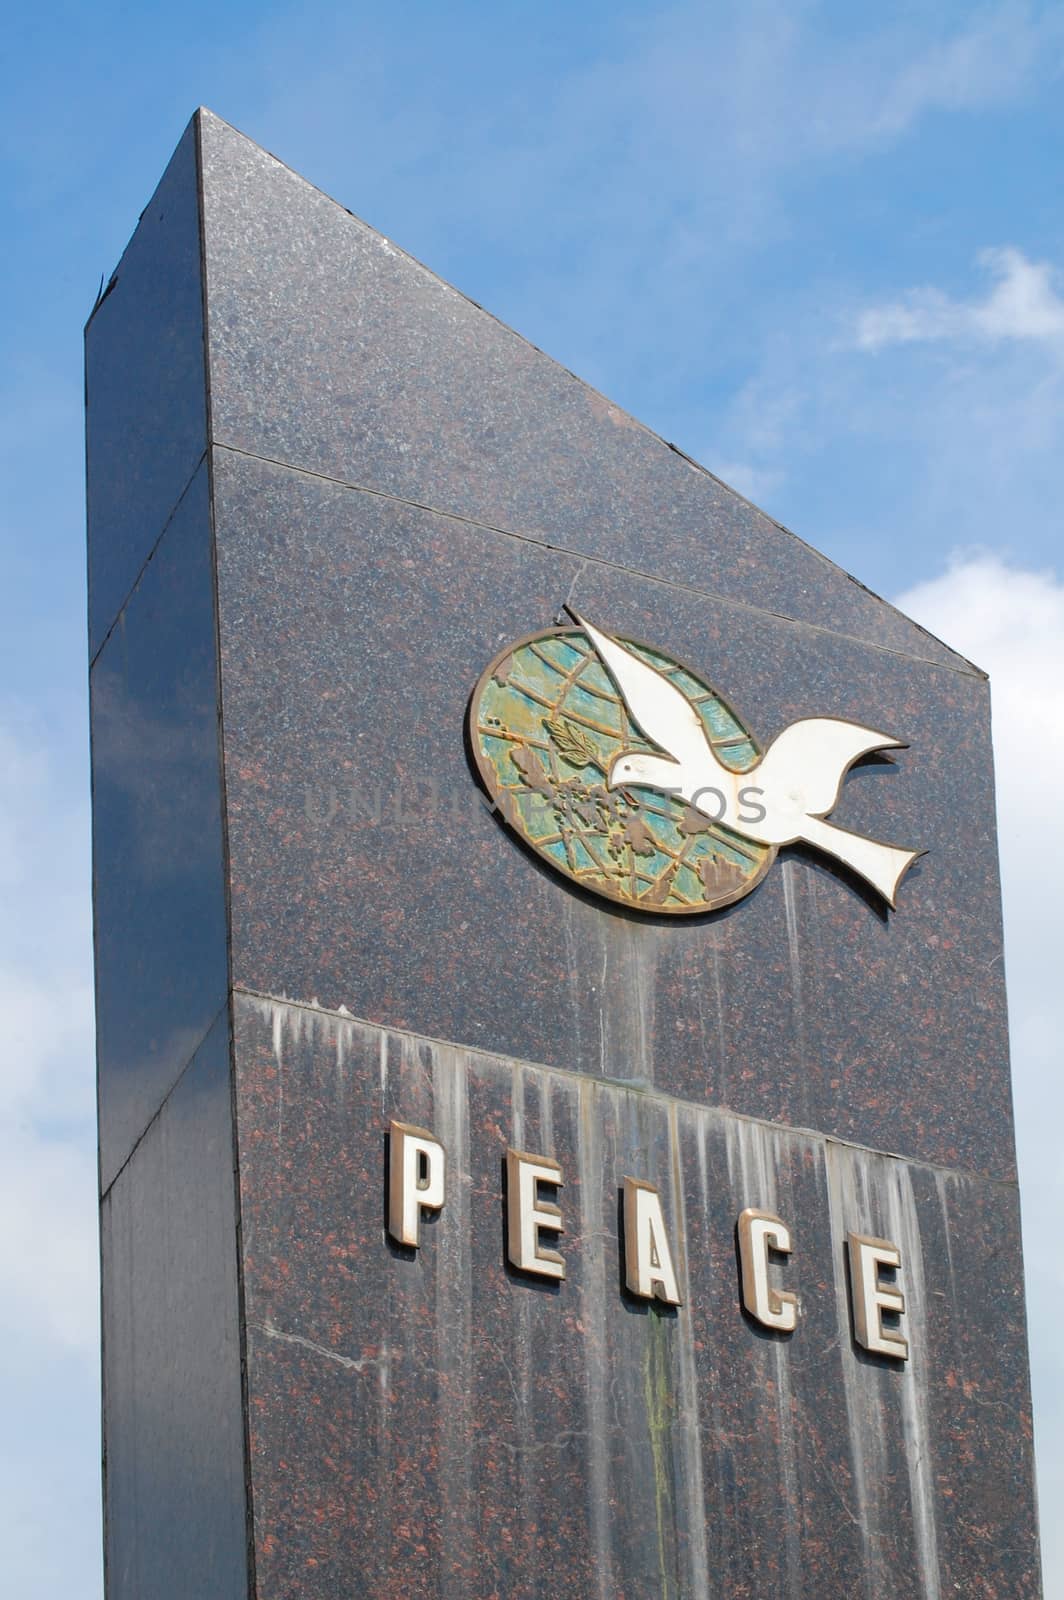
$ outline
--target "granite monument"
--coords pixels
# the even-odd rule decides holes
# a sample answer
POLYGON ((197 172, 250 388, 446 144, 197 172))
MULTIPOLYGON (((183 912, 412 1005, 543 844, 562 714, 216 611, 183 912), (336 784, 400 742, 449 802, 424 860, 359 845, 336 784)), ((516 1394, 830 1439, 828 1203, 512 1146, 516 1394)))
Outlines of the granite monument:
POLYGON ((196 113, 87 325, 88 533, 104 1343, 106 1554, 108 1600, 646 1600, 1033 1599, 1040 1594, 1018 1202, 1013 1144, 987 683, 983 673, 221 120, 196 113), (803 834, 743 835, 660 768, 676 755, 641 701, 640 680, 713 752, 714 772, 756 776, 781 731, 813 718, 880 732, 892 749, 842 764, 829 825, 913 856, 893 895, 803 834))

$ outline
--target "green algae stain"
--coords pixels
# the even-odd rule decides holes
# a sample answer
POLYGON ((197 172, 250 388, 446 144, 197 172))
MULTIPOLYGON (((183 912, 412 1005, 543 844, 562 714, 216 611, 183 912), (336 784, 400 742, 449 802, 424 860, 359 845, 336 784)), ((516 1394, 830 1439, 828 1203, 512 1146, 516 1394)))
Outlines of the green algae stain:
POLYGON ((669 1572, 674 1565, 671 1532, 674 1523, 671 1478, 668 1467, 668 1448, 674 1408, 672 1396, 668 1325, 671 1318, 652 1303, 648 1307, 648 1325, 643 1369, 644 1395, 652 1458, 659 1568, 662 1600, 672 1600, 675 1590, 669 1572))

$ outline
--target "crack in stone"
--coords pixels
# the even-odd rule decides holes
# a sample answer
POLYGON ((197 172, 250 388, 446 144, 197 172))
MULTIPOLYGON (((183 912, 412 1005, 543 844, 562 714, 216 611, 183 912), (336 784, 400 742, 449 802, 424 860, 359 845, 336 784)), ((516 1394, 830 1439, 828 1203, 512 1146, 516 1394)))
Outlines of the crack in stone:
POLYGON ((374 1357, 354 1358, 348 1357, 300 1335, 283 1331, 268 1321, 264 1323, 251 1323, 251 1328, 268 1338, 302 1347, 331 1361, 349 1370, 361 1372, 369 1368, 387 1369, 390 1364, 389 1354, 374 1357))

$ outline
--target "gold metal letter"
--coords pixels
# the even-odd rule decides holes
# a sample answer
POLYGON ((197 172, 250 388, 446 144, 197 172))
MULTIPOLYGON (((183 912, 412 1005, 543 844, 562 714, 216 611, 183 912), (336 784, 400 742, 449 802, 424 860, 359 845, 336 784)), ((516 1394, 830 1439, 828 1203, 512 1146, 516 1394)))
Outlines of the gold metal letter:
POLYGON ((795 1330, 798 1314, 798 1298, 794 1293, 776 1290, 769 1281, 769 1249, 788 1255, 792 1248, 791 1233, 786 1224, 776 1215, 753 1208, 746 1208, 738 1218, 738 1234, 741 1268, 743 1303, 748 1313, 763 1325, 777 1331, 789 1333, 795 1330))
POLYGON ((901 1253, 896 1245, 883 1239, 849 1233, 848 1252, 855 1335, 859 1344, 871 1352, 906 1360, 909 1354, 908 1341, 900 1329, 883 1327, 883 1312, 905 1314, 905 1297, 898 1288, 880 1284, 879 1272, 881 1267, 901 1269, 901 1253))
POLYGON ((659 1194, 655 1187, 645 1182, 624 1177, 624 1243, 626 1286, 632 1294, 648 1299, 657 1298, 670 1305, 681 1305, 659 1194))
POLYGON ((427 1209, 438 1210, 444 1205, 446 1156, 444 1148, 432 1134, 418 1127, 391 1120, 389 1132, 389 1177, 388 1232, 398 1243, 416 1248, 419 1244, 420 1211, 427 1209))
POLYGON ((540 1199, 538 1186, 542 1183, 560 1188, 563 1183, 560 1165, 551 1158, 509 1149, 507 1155, 508 1256, 511 1264, 519 1269, 555 1279, 565 1279, 565 1268, 561 1253, 541 1243, 540 1234, 543 1230, 559 1234, 565 1232, 558 1204, 540 1199))

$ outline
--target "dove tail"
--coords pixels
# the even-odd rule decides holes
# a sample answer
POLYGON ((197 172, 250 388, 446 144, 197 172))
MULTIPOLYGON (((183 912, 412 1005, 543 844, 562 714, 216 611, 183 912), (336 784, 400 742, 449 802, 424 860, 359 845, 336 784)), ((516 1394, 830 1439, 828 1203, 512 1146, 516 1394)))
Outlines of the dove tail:
POLYGON ((807 842, 836 857, 871 884, 893 909, 898 886, 905 874, 916 859, 925 852, 921 850, 911 851, 888 845, 849 832, 819 818, 808 817, 803 824, 801 837, 807 842))

